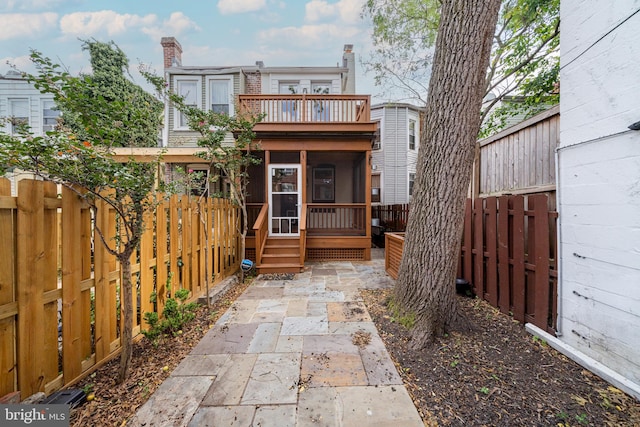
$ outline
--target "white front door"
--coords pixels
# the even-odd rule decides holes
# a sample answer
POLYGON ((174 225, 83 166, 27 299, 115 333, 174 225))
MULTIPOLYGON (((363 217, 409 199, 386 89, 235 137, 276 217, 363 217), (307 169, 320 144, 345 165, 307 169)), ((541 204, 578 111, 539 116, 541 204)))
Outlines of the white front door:
POLYGON ((276 236, 299 236, 299 221, 302 204, 301 203, 301 176, 299 164, 276 164, 274 165, 269 165, 268 176, 269 174, 269 234, 276 236))

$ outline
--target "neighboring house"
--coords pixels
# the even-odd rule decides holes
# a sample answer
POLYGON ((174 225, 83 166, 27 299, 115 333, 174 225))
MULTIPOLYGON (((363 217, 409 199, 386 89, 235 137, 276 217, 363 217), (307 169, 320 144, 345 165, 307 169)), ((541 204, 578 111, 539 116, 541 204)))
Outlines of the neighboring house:
POLYGON ((420 139, 421 119, 424 110, 411 104, 388 103, 375 105, 371 109, 371 118, 377 127, 376 138, 372 144, 372 203, 385 205, 400 204, 406 204, 410 202, 415 178, 420 139))
POLYGON ((568 355, 608 379, 615 385, 640 399, 640 129, 640 112, 638 71, 640 67, 640 18, 637 1, 608 2, 567 0, 561 3, 561 121, 560 146, 557 151, 558 175, 557 184, 560 226, 559 239, 559 272, 557 337, 550 342, 568 355))
MULTIPOLYGON (((0 130, 10 135, 15 135, 20 124, 28 125, 35 135, 42 135, 55 127, 60 112, 55 107, 55 103, 51 94, 42 94, 17 71, 9 71, 5 76, 0 75, 0 118, 8 119, 0 124, 0 130)), ((8 175, 12 185, 12 193, 15 194, 15 183, 23 177, 32 177, 32 174, 24 174, 14 171, 8 175)))
MULTIPOLYGON (((165 77, 172 90, 185 97, 189 104, 228 114, 246 112, 266 114, 264 120, 254 128, 262 150, 262 163, 250 170, 250 229, 255 227, 256 233, 247 240, 248 256, 256 260, 259 272, 300 271, 305 260, 370 260, 371 144, 376 129, 370 118, 370 96, 355 95, 355 56, 350 45, 345 45, 342 66, 328 67, 266 67, 261 61, 252 66, 182 66, 182 48, 174 37, 164 37, 161 42, 164 50, 165 77)), ((164 157, 170 162, 191 147, 195 147, 197 135, 189 130, 180 112, 170 107, 166 109, 163 144, 168 150, 164 157)), ((192 163, 182 163, 182 167, 192 170, 209 167, 194 159, 192 163)), ((175 164, 168 172, 169 180, 175 172, 175 164)))

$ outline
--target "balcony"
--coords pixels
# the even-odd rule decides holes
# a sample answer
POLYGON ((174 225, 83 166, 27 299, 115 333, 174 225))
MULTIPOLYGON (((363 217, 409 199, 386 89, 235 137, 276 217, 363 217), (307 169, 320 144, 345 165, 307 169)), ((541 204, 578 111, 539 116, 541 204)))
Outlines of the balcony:
POLYGON ((300 95, 239 95, 239 114, 264 114, 264 118, 255 128, 255 132, 328 132, 364 132, 368 133, 375 132, 375 127, 370 118, 370 95, 314 95, 302 94, 300 95))

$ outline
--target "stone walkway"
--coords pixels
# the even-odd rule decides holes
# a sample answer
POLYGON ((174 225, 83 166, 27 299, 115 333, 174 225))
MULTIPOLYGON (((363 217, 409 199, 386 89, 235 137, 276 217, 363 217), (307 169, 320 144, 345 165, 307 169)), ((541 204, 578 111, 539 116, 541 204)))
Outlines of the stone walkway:
POLYGON ((141 426, 195 426, 272 427, 334 426, 349 427, 388 426, 417 427, 423 424, 359 295, 359 288, 373 289, 393 286, 393 281, 384 273, 384 261, 378 258, 368 262, 340 262, 308 264, 304 272, 287 279, 282 277, 272 280, 260 275, 236 301, 169 377, 140 409, 128 425, 141 426))

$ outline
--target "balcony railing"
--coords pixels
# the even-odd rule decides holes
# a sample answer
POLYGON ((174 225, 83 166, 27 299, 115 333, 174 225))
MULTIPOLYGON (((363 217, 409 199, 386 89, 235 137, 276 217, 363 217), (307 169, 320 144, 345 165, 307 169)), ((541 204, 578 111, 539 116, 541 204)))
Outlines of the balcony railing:
POLYGON ((302 95, 239 95, 240 113, 265 114, 264 123, 370 123, 370 95, 316 95, 300 94, 302 95))

